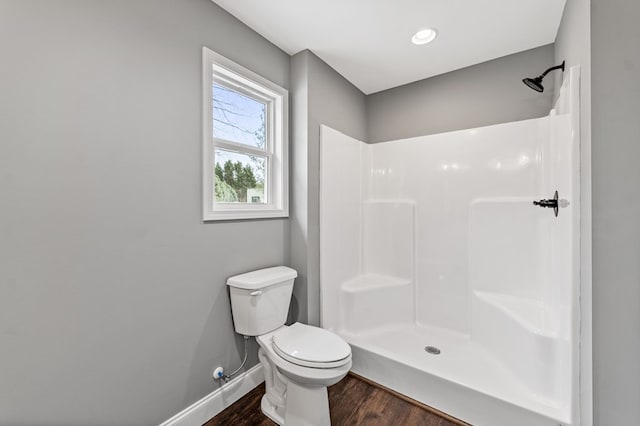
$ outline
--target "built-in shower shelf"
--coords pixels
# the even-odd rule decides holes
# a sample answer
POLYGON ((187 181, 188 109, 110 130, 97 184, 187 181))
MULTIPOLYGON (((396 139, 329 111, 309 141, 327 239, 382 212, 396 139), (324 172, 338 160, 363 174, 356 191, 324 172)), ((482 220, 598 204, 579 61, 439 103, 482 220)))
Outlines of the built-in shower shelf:
POLYGON ((359 333, 368 329, 393 324, 415 322, 413 294, 413 282, 408 279, 390 276, 374 274, 363 274, 345 282, 341 288, 342 324, 344 329, 350 332, 359 333))
POLYGON ((399 287, 411 284, 410 279, 384 275, 372 274, 364 274, 354 277, 353 279, 346 281, 343 285, 342 290, 348 292, 355 293, 372 290, 393 287, 399 287))
POLYGON ((554 317, 552 308, 547 304, 540 301, 526 298, 490 292, 478 291, 473 291, 477 298, 499 310, 511 319, 519 324, 531 333, 550 338, 560 338, 558 330, 558 319, 554 317))

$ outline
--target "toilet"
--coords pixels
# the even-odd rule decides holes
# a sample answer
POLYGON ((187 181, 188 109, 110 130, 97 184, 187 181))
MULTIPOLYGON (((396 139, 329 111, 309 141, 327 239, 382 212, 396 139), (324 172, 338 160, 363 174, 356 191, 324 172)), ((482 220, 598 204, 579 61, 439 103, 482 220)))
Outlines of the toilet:
POLYGON ((229 278, 227 284, 230 288, 230 295, 235 331, 243 336, 255 336, 259 346, 259 359, 264 371, 266 392, 261 401, 261 408, 264 414, 279 425, 298 426, 315 426, 330 425, 330 421, 327 388, 343 379, 351 368, 351 348, 343 339, 328 330, 299 323, 285 326, 297 271, 287 267, 280 266, 253 271, 229 278))

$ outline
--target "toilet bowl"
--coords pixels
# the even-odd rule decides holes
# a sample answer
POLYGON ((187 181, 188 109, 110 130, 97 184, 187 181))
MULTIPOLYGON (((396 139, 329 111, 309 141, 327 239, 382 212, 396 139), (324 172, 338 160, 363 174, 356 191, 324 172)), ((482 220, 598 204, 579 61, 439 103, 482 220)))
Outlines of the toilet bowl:
POLYGON ((266 392, 261 401, 262 412, 279 425, 296 426, 329 426, 330 422, 327 388, 344 378, 351 368, 351 348, 343 339, 328 330, 298 323, 288 326, 284 325, 287 317, 296 271, 290 268, 281 266, 245 273, 228 279, 235 331, 245 336, 255 336, 259 346, 259 359, 264 371, 266 392))
POLYGON ((352 363, 350 347, 338 336, 323 329, 296 323, 288 327, 284 326, 272 332, 255 338, 260 346, 259 358, 264 370, 266 392, 262 400, 261 406, 263 413, 279 425, 330 425, 330 421, 327 388, 343 379, 349 371, 352 363))

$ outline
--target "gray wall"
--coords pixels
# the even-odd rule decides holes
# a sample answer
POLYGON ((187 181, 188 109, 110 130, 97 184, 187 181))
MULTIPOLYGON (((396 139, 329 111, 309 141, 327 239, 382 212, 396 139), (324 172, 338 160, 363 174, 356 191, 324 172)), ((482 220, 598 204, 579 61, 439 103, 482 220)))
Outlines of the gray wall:
POLYGON ((640 420, 640 169, 638 165, 640 154, 640 56, 638 48, 640 44, 640 3, 634 0, 591 0, 592 41, 592 99, 593 264, 594 413, 595 424, 604 426, 638 424, 640 420))
MULTIPOLYGON (((212 367, 220 363, 230 370, 240 364, 241 343, 234 334, 225 279, 235 273, 285 262, 287 220, 201 223, 201 47, 207 46, 286 87, 289 79, 289 57, 208 0, 62 1, 1 0, 0 5, 0 205, 0 424, 151 425, 165 420, 218 387, 210 377, 212 367)), ((248 366, 256 364, 255 346, 248 366)))
POLYGON ((291 62, 292 91, 294 124, 293 133, 295 138, 292 149, 293 155, 292 173, 295 177, 293 184, 294 207, 291 219, 291 265, 299 271, 301 276, 294 291, 299 300, 306 298, 307 312, 298 318, 315 325, 320 324, 319 249, 319 170, 320 148, 320 125, 324 124, 363 141, 367 141, 366 116, 366 98, 364 94, 310 51, 306 50, 295 55, 291 62))
MULTIPOLYGON (((581 125, 580 167, 581 199, 581 286, 580 295, 581 317, 580 363, 581 367, 580 384, 580 417, 582 426, 589 426, 593 424, 592 341, 592 273, 591 258, 592 254, 591 195, 591 50, 590 1, 586 0, 567 1, 555 43, 555 64, 566 60, 566 70, 575 65, 581 65, 581 97, 580 101, 581 125)), ((554 72, 557 98, 561 83, 562 73, 554 72)))
POLYGON ((554 49, 553 44, 518 53, 374 94, 367 96, 368 134, 371 143, 483 126, 544 116, 548 114, 552 104, 553 92, 553 78, 545 79, 545 92, 540 94, 524 86, 520 80, 525 77, 538 75, 554 62, 554 49))

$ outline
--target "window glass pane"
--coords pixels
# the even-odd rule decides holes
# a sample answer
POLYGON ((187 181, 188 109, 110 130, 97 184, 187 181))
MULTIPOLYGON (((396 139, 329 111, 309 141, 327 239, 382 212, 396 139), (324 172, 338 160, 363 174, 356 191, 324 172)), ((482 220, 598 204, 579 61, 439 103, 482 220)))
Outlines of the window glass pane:
POLYGON ((214 83, 212 88, 213 116, 213 136, 219 138, 259 148, 265 148, 266 108, 265 104, 224 86, 214 83))
POLYGON ((243 154, 218 148, 216 148, 214 155, 215 171, 214 182, 215 198, 215 202, 234 203, 263 204, 267 203, 267 199, 265 189, 265 181, 267 160, 266 157, 243 154))

